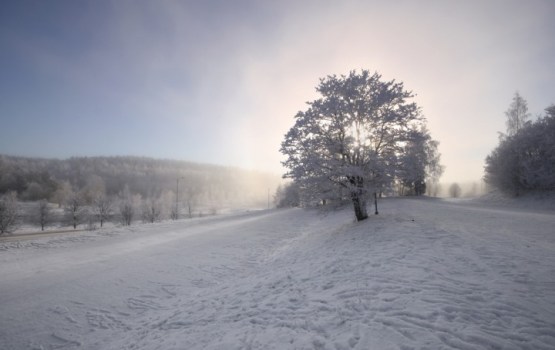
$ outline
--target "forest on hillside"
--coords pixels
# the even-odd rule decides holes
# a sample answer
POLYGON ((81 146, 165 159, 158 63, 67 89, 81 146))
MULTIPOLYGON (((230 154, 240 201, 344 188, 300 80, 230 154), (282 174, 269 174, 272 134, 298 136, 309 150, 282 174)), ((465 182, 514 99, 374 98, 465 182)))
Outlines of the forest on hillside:
MULTIPOLYGON (((179 217, 179 212, 191 217, 208 211, 215 212, 223 208, 244 207, 266 207, 269 191, 273 192, 280 182, 280 176, 236 168, 180 161, 127 156, 109 157, 74 157, 67 159, 53 159, 31 158, 0 155, 0 196, 10 195, 19 202, 33 202, 44 201, 64 209, 71 214, 71 204, 77 204, 81 207, 94 207, 104 200, 110 201, 111 212, 116 212, 115 207, 122 206, 128 201, 137 211, 155 210, 155 217, 150 217, 147 221, 154 221, 163 217, 179 217)), ((69 214, 68 223, 76 223, 69 214)))

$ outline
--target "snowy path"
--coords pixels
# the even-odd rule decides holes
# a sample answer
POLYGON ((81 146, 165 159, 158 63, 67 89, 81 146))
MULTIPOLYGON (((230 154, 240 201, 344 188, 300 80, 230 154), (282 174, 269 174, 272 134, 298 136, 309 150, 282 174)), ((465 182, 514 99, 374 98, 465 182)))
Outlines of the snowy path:
POLYGON ((86 233, 70 237, 45 238, 19 242, 0 242, 0 349, 422 349, 555 349, 555 215, 518 212, 425 199, 389 199, 382 201, 381 214, 361 223, 354 223, 348 210, 324 216, 313 211, 291 210, 247 213, 231 216, 86 233))

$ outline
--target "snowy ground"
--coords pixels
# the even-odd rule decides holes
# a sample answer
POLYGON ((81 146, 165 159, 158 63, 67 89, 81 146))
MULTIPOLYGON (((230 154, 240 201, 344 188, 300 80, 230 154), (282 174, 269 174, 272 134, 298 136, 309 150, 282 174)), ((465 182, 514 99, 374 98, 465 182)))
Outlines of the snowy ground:
POLYGON ((299 209, 252 212, 176 222, 13 241, 0 241, 0 349, 475 349, 555 349, 555 214, 547 212, 518 211, 513 208, 496 208, 479 203, 424 199, 387 199, 382 201, 381 214, 360 223, 353 222, 351 210, 323 214, 299 209))

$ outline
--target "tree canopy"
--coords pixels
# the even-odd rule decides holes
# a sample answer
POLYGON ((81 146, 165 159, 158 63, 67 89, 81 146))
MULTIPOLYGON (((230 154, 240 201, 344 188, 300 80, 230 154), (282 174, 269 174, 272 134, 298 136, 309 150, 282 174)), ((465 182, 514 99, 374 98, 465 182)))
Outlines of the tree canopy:
POLYGON ((527 102, 517 91, 513 98, 513 100, 509 108, 505 113, 507 117, 506 123, 507 129, 507 135, 511 136, 515 135, 518 131, 524 127, 529 118, 528 107, 527 102))
POLYGON ((369 196, 385 189, 395 181, 402 169, 408 177, 411 170, 407 162, 419 162, 416 156, 422 156, 422 167, 412 167, 418 171, 430 164, 426 151, 431 149, 438 164, 437 143, 433 143, 427 134, 425 122, 416 103, 412 102, 413 93, 404 89, 403 83, 394 81, 383 81, 380 74, 363 70, 359 73, 353 70, 347 75, 331 75, 322 79, 316 89, 322 97, 308 103, 308 110, 297 112, 295 124, 286 135, 280 150, 287 158, 283 163, 288 170, 284 176, 292 179, 297 182, 304 193, 319 199, 342 197, 345 193, 352 201, 357 219, 362 220, 367 218, 366 203, 369 196), (430 146, 421 148, 422 152, 413 152, 412 156, 407 153, 409 143, 419 143, 430 146))
POLYGON ((503 192, 514 195, 518 195, 527 191, 536 191, 555 190, 555 105, 546 108, 544 116, 533 122, 524 123, 521 127, 512 134, 501 137, 499 145, 487 156, 485 170, 485 181, 490 185, 503 192))

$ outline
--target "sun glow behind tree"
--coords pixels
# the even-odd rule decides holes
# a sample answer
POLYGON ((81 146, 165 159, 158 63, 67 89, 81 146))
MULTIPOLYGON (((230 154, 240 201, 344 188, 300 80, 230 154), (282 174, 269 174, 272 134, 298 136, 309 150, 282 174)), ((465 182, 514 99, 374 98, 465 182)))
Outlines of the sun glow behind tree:
POLYGON ((309 109, 297 113, 295 124, 286 135, 281 150, 288 159, 282 164, 290 170, 284 175, 295 180, 309 200, 316 201, 349 197, 353 203, 355 214, 359 221, 367 218, 366 202, 370 196, 391 187, 404 162, 412 158, 403 156, 406 152, 404 145, 425 129, 425 120, 421 115, 417 105, 410 101, 414 95, 410 92, 405 90, 403 84, 393 81, 385 82, 381 81, 381 75, 364 70, 359 73, 351 71, 348 76, 329 76, 321 80, 317 90, 323 97, 308 103, 309 109))

